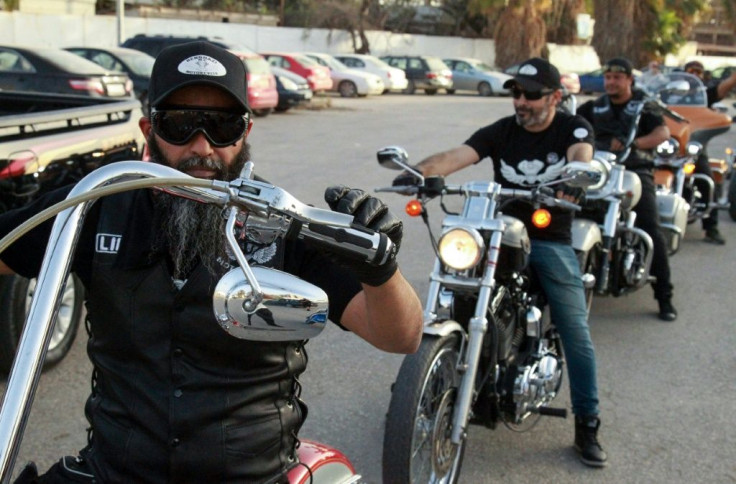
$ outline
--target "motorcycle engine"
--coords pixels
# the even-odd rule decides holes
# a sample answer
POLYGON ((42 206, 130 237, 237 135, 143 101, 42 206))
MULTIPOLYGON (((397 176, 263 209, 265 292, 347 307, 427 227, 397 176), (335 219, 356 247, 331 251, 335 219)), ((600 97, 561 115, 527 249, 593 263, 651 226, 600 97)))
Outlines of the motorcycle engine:
POLYGON ((534 409, 549 403, 554 399, 561 385, 563 369, 559 357, 547 347, 546 340, 542 340, 539 357, 535 358, 528 366, 517 367, 518 372, 514 382, 513 399, 515 406, 515 423, 519 423, 534 409))

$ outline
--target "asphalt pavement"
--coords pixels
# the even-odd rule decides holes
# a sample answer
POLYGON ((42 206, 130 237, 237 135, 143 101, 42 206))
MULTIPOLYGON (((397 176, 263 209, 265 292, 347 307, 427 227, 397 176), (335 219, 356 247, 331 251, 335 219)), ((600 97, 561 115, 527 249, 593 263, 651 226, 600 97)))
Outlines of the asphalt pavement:
MULTIPOLYGON (((649 287, 622 298, 595 298, 590 323, 597 354, 602 427, 599 435, 611 462, 606 469, 590 469, 580 463, 572 449, 573 419, 544 418, 527 433, 516 433, 502 426, 494 430, 471 426, 460 483, 736 483, 736 416, 734 412, 736 364, 733 283, 736 270, 736 224, 723 212, 720 227, 728 242, 723 248, 703 242, 699 222, 690 226, 680 251, 671 260, 678 320, 669 324, 656 319, 657 306, 649 287)), ((291 192, 303 201, 326 207, 321 197, 325 186, 338 183, 370 189, 389 185, 396 173, 379 167, 374 154, 380 147, 397 144, 407 149, 415 163, 430 154, 459 145, 478 128, 512 112, 510 98, 480 98, 474 95, 391 95, 361 99, 331 98, 329 109, 297 110, 256 119, 250 138, 257 173, 291 192)), ((309 367, 303 378, 303 397, 311 410, 300 436, 329 443, 347 454, 367 483, 380 483, 383 428, 392 385, 403 357, 380 352, 353 335, 331 325, 308 345, 309 367)), ((86 443, 83 403, 89 391, 90 367, 84 352, 85 336, 81 330, 71 354, 58 366, 44 373, 15 470, 31 458, 44 470, 63 454, 73 454, 86 443)), ((385 194, 380 197, 404 217, 405 234, 399 259, 403 271, 423 301, 433 257, 423 223, 402 214, 406 198, 385 194)), ((487 160, 449 178, 450 183, 491 176, 491 165, 487 160)), ((733 131, 718 138, 710 148, 711 156, 718 156, 729 143, 736 144, 733 131)), ((569 406, 566 382, 555 406, 569 406)), ((442 217, 436 205, 431 218, 436 225, 442 217)))

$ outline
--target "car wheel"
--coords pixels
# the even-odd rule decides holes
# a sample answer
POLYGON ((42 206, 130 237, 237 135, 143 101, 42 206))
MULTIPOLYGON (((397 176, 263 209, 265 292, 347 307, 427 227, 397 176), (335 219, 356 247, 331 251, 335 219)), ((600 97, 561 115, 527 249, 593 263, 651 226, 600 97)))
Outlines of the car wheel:
POLYGON ((446 93, 450 95, 454 94, 456 91, 456 89, 446 89, 446 93))
POLYGON ((485 97, 494 95, 493 94, 493 90, 488 82, 481 82, 478 87, 478 92, 480 96, 485 96, 485 97))
POLYGON ((290 108, 290 106, 285 106, 287 107, 280 106, 282 107, 277 107, 276 106, 275 111, 280 113, 288 111, 290 108))
POLYGON ((272 108, 265 108, 267 109, 263 109, 253 110, 254 115, 260 117, 265 117, 269 115, 273 110, 272 108))
MULTIPOLYGON (((0 335, 0 371, 6 374, 10 371, 35 288, 36 279, 29 279, 16 275, 0 276, 0 335)), ((44 368, 48 368, 60 362, 69 351, 76 336, 82 314, 84 295, 84 289, 80 280, 75 275, 70 275, 63 293, 57 319, 53 328, 45 360, 44 368)))
POLYGON ((338 91, 342 97, 357 97, 357 88, 355 84, 351 81, 342 81, 338 87, 338 91))
POLYGON ((413 80, 409 80, 408 83, 407 88, 403 90, 403 93, 408 94, 414 94, 416 90, 416 88, 415 84, 413 80))
POLYGON ((426 95, 433 95, 437 93, 437 89, 426 89, 424 90, 426 95))

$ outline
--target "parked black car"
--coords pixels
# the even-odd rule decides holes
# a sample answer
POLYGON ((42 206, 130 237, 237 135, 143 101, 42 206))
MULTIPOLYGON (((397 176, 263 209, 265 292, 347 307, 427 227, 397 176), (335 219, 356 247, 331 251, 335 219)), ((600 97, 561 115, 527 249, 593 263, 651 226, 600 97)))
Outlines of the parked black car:
POLYGON ((308 103, 312 100, 313 94, 306 79, 292 72, 282 68, 272 66, 271 69, 275 77, 278 93, 278 106, 274 109, 278 112, 284 112, 296 106, 308 103))
POLYGON ((161 50, 168 46, 200 40, 206 40, 222 48, 245 53, 255 53, 253 50, 243 45, 227 41, 217 37, 211 38, 203 36, 194 37, 188 36, 153 35, 138 34, 124 41, 120 46, 141 51, 155 58, 159 54, 161 50))
POLYGON ((68 47, 64 49, 95 63, 108 70, 115 71, 126 72, 133 82, 133 87, 136 97, 140 100, 143 107, 144 114, 147 114, 147 94, 150 77, 155 59, 149 55, 137 50, 125 48, 68 47))
POLYGON ((388 55, 380 58, 393 67, 401 69, 405 72, 408 80, 408 86, 403 92, 408 94, 412 94, 418 89, 423 89, 425 94, 432 95, 437 93, 438 89, 452 90, 453 86, 452 72, 446 64, 438 57, 419 55, 388 55))
POLYGON ((108 70, 94 63, 62 49, 12 46, 0 46, 0 89, 4 90, 86 95, 97 97, 124 97, 133 95, 133 84, 127 73, 108 70))

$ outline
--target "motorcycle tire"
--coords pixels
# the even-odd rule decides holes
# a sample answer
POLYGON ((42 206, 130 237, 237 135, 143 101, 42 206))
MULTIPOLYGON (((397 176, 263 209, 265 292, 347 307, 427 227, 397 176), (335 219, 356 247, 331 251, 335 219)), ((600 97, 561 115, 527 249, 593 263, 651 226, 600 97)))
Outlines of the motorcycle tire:
POLYGON ((736 176, 732 176, 729 182, 728 202, 729 202, 728 212, 732 220, 736 221, 736 176))
MULTIPOLYGON (((16 275, 0 276, 0 372, 7 375, 10 371, 30 305, 32 295, 35 288, 36 279, 29 279, 16 275)), ((76 336, 82 315, 84 296, 84 289, 80 280, 71 274, 65 287, 57 319, 54 326, 45 359, 44 368, 52 367, 61 361, 69 351, 76 336)))
MULTIPOLYGON (((598 246, 596 246, 587 253, 583 267, 582 274, 590 274, 594 276, 599 276, 599 271, 598 262, 600 255, 598 248, 598 246)), ((586 313, 589 319, 595 292, 595 283, 592 287, 584 289, 586 305, 586 313)))
POLYGON ((465 449, 465 439, 457 446, 451 444, 452 418, 460 377, 456 370, 460 346, 460 337, 456 332, 442 337, 425 335, 417 352, 404 358, 394 386, 386 422, 383 449, 383 483, 390 483, 454 484, 458 481, 465 449))

